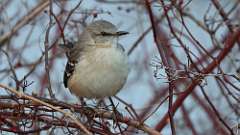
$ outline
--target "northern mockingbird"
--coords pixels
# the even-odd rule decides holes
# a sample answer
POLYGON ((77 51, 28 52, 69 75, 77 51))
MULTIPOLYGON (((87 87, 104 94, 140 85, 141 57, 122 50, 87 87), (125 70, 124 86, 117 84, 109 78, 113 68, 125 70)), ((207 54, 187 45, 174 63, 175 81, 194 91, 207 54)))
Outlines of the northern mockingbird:
POLYGON ((73 46, 67 52, 68 61, 66 65, 64 76, 64 86, 70 90, 73 93, 79 97, 94 98, 102 98, 112 96, 114 95, 122 88, 126 81, 129 72, 128 65, 128 60, 127 56, 124 52, 123 48, 118 42, 119 35, 120 36, 128 34, 128 32, 120 31, 117 30, 116 26, 109 22, 104 20, 99 20, 93 22, 87 26, 80 36, 77 43, 73 46))

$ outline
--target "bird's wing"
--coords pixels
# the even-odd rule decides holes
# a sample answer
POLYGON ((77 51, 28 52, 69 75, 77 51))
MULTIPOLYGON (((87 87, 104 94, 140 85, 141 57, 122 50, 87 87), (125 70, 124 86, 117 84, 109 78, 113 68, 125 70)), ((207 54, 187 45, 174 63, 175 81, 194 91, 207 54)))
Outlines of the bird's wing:
POLYGON ((66 52, 66 53, 68 60, 67 64, 66 65, 64 74, 63 78, 64 86, 67 87, 67 84, 69 79, 72 75, 75 69, 75 65, 76 65, 79 60, 80 62, 81 57, 84 52, 84 50, 86 47, 87 46, 94 43, 92 39, 92 38, 88 32, 89 31, 84 31, 80 36, 78 41, 77 43, 73 45, 73 47, 66 52))
POLYGON ((75 67, 75 63, 70 61, 68 61, 66 65, 63 79, 64 85, 67 89, 68 78, 69 79, 74 71, 75 67))

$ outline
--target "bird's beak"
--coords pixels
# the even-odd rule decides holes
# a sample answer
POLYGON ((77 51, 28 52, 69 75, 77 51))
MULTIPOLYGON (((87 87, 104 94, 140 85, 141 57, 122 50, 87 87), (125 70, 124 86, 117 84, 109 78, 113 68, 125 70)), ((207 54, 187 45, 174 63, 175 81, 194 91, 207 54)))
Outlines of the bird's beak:
POLYGON ((119 36, 125 35, 129 34, 129 32, 123 31, 118 31, 116 34, 119 36))

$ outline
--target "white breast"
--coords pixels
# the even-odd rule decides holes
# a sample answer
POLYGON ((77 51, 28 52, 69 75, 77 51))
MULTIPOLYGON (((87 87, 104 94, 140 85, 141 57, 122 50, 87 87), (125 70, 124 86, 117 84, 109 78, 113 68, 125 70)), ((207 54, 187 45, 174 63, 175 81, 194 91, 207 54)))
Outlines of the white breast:
POLYGON ((82 57, 81 58, 75 68, 75 70, 71 78, 69 79, 68 84, 69 89, 75 94, 80 97, 95 98, 100 98, 108 96, 112 96, 114 95, 122 88, 126 81, 128 74, 128 63, 126 54, 115 48, 98 48, 90 51, 82 57))

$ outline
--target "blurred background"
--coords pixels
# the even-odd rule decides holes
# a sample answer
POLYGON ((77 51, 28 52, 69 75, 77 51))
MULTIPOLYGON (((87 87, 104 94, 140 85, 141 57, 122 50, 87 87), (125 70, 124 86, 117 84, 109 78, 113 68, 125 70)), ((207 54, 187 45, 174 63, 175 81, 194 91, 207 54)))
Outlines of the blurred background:
MULTIPOLYGON (((72 126, 41 121, 36 122, 41 116, 25 117, 33 113, 40 114, 48 114, 52 111, 42 110, 31 102, 27 101, 3 88, 5 86, 52 104, 57 101, 71 105, 80 105, 79 99, 63 86, 63 74, 67 60, 64 50, 58 45, 68 42, 75 42, 86 25, 96 20, 107 20, 118 26, 119 30, 128 31, 130 34, 120 38, 119 42, 123 45, 129 58, 130 72, 127 82, 120 92, 113 99, 118 112, 126 118, 145 124, 151 129, 145 130, 131 124, 120 120, 119 128, 114 128, 114 123, 106 124, 101 120, 94 120, 95 125, 84 124, 92 133, 99 134, 154 134, 154 131, 164 134, 210 135, 215 134, 223 135, 230 134, 239 134, 240 110, 240 31, 239 27, 240 19, 240 1, 235 0, 114 0, 0 0, 0 82, 1 86, 0 99, 0 129, 3 134, 24 134, 28 133, 49 134, 64 134, 68 133, 77 134, 84 134, 72 126), (42 128, 46 124, 48 128, 42 128)), ((58 120, 64 117, 57 112, 55 116, 45 115, 50 120, 58 120)), ((85 100, 88 105, 94 106, 96 100, 85 100)), ((63 108, 63 104, 54 104, 63 108)), ((72 110, 64 108, 67 112, 72 110)), ((105 100, 108 106, 109 101, 105 100)))

